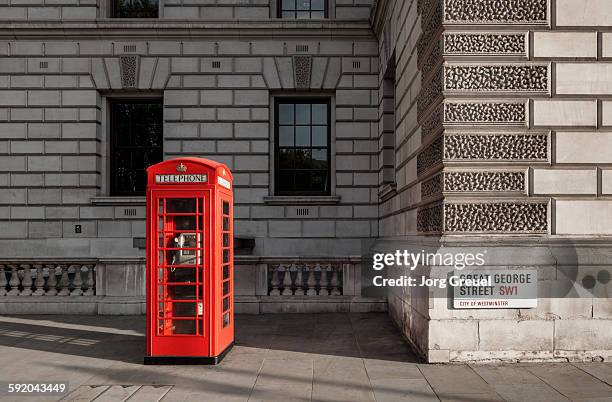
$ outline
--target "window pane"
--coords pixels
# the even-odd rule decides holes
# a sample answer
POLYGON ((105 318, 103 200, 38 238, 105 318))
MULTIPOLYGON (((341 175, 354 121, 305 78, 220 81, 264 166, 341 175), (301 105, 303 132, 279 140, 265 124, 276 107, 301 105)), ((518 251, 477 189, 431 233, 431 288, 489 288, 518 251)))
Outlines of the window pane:
POLYGON ((278 165, 280 169, 289 169, 293 168, 294 164, 293 150, 284 149, 279 150, 278 161, 278 165))
POLYGON ((295 145, 294 140, 294 130, 293 126, 282 126, 280 127, 279 128, 279 146, 282 147, 294 146, 295 145))
POLYGON ((291 10, 295 10, 295 0, 282 0, 282 10, 284 11, 291 10))
POLYGON ((296 107, 296 124, 311 124, 311 117, 310 113, 311 105, 309 104, 297 104, 296 107))
POLYGON ((312 12, 311 13, 311 19, 323 19, 325 18, 325 14, 324 11, 314 11, 312 12))
POLYGON ((278 121, 279 119, 279 124, 284 125, 289 125, 294 124, 294 105, 292 104, 280 104, 279 107, 279 114, 278 121))
POLYGON ((306 11, 310 10, 310 0, 297 0, 297 10, 306 10, 306 11))
POLYGON ((310 126, 300 126, 296 127, 296 141, 295 146, 298 147, 309 147, 310 145, 310 126))
POLYGON ((311 168, 312 164, 311 155, 311 151, 308 149, 296 149, 294 152, 294 167, 297 169, 307 169, 311 168))
POLYGON ((315 147, 324 147, 328 145, 327 142, 327 134, 328 130, 327 126, 316 126, 312 127, 312 146, 315 147))
POLYGON ((325 104, 313 104, 312 107, 312 124, 319 125, 327 125, 328 123, 327 110, 327 105, 325 104))
POLYGON ((316 172, 311 172, 311 185, 313 190, 320 191, 326 191, 328 186, 327 173, 327 171, 314 171, 316 172))
POLYGON ((325 9, 325 0, 311 0, 311 9, 314 11, 324 11, 325 9))
POLYGON ((283 12, 282 14, 282 18, 287 19, 294 19, 295 17, 295 12, 291 11, 287 12, 283 12))
POLYGON ((166 199, 166 212, 171 213, 186 213, 190 212, 195 213, 196 211, 196 198, 185 198, 183 199, 166 199))
POLYGON ((300 19, 310 19, 310 12, 306 11, 300 11, 298 12, 297 13, 297 18, 300 19))
POLYGON ((114 0, 114 18, 158 18, 158 0, 114 0))

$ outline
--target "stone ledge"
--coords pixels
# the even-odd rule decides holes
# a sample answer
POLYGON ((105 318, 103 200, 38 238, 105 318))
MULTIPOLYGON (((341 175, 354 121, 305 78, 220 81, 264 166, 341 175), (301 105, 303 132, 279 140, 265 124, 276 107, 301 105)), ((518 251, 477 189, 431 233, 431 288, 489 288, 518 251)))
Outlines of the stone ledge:
POLYGON ((264 204, 269 205, 335 205, 339 203, 342 197, 338 196, 267 196, 263 198, 264 204))
POLYGON ((93 205, 134 205, 141 206, 146 205, 146 197, 94 197, 90 199, 90 200, 93 205))

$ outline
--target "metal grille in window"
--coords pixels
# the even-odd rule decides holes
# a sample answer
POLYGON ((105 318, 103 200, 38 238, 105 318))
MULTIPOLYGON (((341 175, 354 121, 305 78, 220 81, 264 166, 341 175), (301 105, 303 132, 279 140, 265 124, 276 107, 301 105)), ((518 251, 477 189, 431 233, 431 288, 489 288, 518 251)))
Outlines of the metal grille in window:
POLYGON ((319 19, 328 18, 328 0, 279 0, 280 5, 279 10, 279 17, 287 19, 319 19))
POLYGON ((163 111, 162 100, 119 100, 111 102, 111 169, 110 173, 111 187, 111 196, 139 196, 145 194, 146 184, 146 168, 163 160, 163 152, 162 148, 163 138, 163 123, 162 119, 163 111))
POLYGON ((113 18, 158 18, 159 0, 113 0, 112 15, 113 18))
POLYGON ((277 195, 330 195, 330 106, 328 100, 318 100, 298 99, 286 100, 278 100, 276 106, 275 131, 275 165, 276 191, 277 195))

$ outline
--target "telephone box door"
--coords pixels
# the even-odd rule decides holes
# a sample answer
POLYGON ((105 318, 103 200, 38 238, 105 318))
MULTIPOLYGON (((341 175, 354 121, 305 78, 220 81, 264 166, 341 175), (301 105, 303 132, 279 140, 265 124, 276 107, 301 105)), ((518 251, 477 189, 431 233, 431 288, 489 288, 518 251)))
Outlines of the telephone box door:
POLYGON ((155 303, 150 303, 151 315, 156 320, 151 353, 157 355, 175 355, 192 356, 207 355, 210 351, 210 308, 211 288, 210 251, 211 237, 209 232, 211 215, 210 210, 210 191, 195 192, 171 191, 154 191, 153 196, 155 216, 154 222, 156 235, 155 247, 157 252, 156 266, 151 274, 150 294, 154 295, 155 303))

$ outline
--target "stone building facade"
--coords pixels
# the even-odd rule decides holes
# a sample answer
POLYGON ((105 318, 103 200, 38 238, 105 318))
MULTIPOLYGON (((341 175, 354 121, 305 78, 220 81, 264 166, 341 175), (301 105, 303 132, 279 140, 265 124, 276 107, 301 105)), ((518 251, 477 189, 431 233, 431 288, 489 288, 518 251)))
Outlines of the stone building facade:
MULTIPOLYGON (((610 260, 609 236, 612 232, 612 67, 611 6, 607 0, 518 0, 499 2, 484 0, 226 0, 163 0, 142 14, 133 14, 132 3, 119 0, 0 1, 0 313, 46 312, 128 314, 143 312, 145 201, 132 174, 157 157, 202 156, 228 164, 235 176, 236 298, 238 312, 389 311, 407 338, 428 361, 562 359, 610 358, 612 341, 612 305, 606 297, 562 297, 556 281, 566 267, 575 272, 574 281, 595 277, 598 292, 610 292, 605 273, 610 260), (446 299, 407 289, 391 289, 387 295, 370 294, 362 277, 368 263, 361 257, 374 251, 410 248, 441 250, 489 249, 488 266, 538 268, 540 273, 539 308, 467 311, 448 308, 446 299), (138 126, 160 137, 160 143, 122 144, 126 132, 139 142, 138 126), (145 104, 149 108, 138 119, 126 112, 145 104), (298 155, 307 155, 307 174, 297 169, 298 155), (288 151, 294 168, 284 168, 288 151)), ((450 267, 426 267, 427 275, 444 275, 450 267)))

